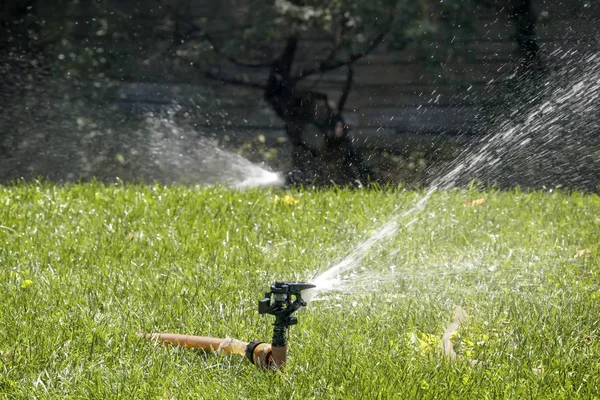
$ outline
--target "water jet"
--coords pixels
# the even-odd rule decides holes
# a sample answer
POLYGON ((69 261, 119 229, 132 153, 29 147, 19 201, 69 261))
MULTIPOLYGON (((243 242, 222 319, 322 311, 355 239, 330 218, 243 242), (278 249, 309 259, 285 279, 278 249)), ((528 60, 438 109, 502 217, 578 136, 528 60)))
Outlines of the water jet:
POLYGON ((598 115, 600 100, 600 57, 597 53, 576 60, 577 52, 557 52, 553 56, 571 60, 536 93, 536 101, 519 107, 508 115, 503 115, 494 122, 482 140, 467 148, 451 163, 435 170, 428 188, 412 207, 404 211, 398 207, 394 209, 389 219, 351 249, 346 256, 324 271, 318 271, 310 280, 317 286, 305 296, 309 302, 329 292, 346 288, 349 284, 347 276, 358 268, 366 254, 418 220, 434 192, 463 187, 474 181, 492 183, 504 187, 508 181, 513 186, 548 189, 563 187, 597 189, 600 175, 600 149, 598 115))

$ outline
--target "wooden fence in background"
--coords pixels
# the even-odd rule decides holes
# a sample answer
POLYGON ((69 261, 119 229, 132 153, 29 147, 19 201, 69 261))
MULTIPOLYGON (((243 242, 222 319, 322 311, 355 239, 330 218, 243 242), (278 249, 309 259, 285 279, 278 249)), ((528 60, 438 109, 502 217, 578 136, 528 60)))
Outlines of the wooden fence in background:
MULTIPOLYGON (((389 51, 385 45, 356 65, 354 87, 346 108, 345 118, 352 125, 357 144, 379 147, 395 146, 415 137, 430 141, 441 135, 454 135, 479 132, 477 119, 480 106, 496 102, 494 94, 510 77, 515 65, 516 48, 513 23, 504 13, 483 9, 474 24, 479 35, 478 40, 468 44, 468 56, 460 63, 445 68, 443 72, 425 69, 417 60, 415 48, 410 47, 402 51, 389 51)), ((91 51, 109 59, 106 75, 119 82, 110 100, 124 107, 161 108, 184 98, 206 109, 205 115, 198 119, 198 129, 206 132, 227 130, 241 134, 263 134, 271 140, 283 135, 281 123, 263 102, 261 93, 244 88, 207 81, 193 67, 167 57, 152 57, 160 38, 163 10, 149 9, 143 1, 115 0, 99 3, 81 0, 79 6, 60 8, 47 6, 40 0, 39 14, 42 18, 71 21, 70 44, 73 53, 91 51), (121 35, 111 31, 114 17, 119 16, 121 35)), ((533 0, 539 21, 536 30, 542 54, 550 63, 555 50, 577 50, 582 53, 599 51, 600 6, 597 0, 533 0)), ((336 99, 345 78, 344 70, 321 75, 318 88, 336 99)), ((208 0, 198 0, 194 12, 200 16, 213 11, 219 2, 208 0)), ((257 77, 264 76, 264 71, 256 71, 257 77)))

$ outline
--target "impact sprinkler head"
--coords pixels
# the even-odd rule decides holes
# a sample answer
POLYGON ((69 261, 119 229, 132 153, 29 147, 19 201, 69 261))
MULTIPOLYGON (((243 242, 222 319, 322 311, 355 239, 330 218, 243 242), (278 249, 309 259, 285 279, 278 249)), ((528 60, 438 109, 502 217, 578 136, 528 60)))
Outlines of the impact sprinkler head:
MULTIPOLYGON (((259 314, 269 314, 275 316, 273 335, 271 346, 272 350, 272 363, 275 368, 282 368, 286 361, 287 346, 286 333, 286 328, 297 323, 297 318, 290 315, 301 307, 306 306, 306 302, 302 299, 301 292, 307 289, 316 287, 312 284, 303 282, 290 282, 276 281, 271 287, 271 291, 265 293, 265 297, 259 301, 258 308, 259 314)), ((260 345, 262 342, 253 342, 248 345, 246 350, 249 360, 253 362, 252 355, 256 346, 260 345)))
POLYGON ((290 282, 276 281, 271 287, 271 291, 265 293, 265 297, 259 301, 258 310, 259 314, 270 314, 276 317, 274 327, 288 327, 297 323, 297 319, 290 315, 302 306, 306 306, 306 302, 301 298, 301 292, 307 289, 314 288, 315 285, 303 282, 290 282))

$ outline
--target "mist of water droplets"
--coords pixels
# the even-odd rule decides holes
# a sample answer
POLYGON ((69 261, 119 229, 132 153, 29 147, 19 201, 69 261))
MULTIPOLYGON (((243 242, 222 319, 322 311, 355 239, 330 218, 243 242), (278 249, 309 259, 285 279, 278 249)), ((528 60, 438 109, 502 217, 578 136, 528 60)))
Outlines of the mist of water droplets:
MULTIPOLYGON (((379 228, 369 237, 355 246, 343 259, 310 280, 317 287, 307 293, 308 302, 332 291, 353 288, 353 279, 365 279, 356 272, 367 252, 396 234, 401 228, 414 223, 434 192, 439 189, 448 189, 468 183, 472 179, 503 183, 507 186, 558 187, 562 186, 592 188, 600 183, 600 126, 598 118, 600 114, 600 55, 590 55, 571 62, 559 71, 540 89, 540 93, 528 107, 518 107, 509 115, 500 117, 494 127, 479 146, 465 151, 455 163, 433 180, 429 190, 407 211, 396 210, 387 222, 379 228)), ((577 54, 566 54, 573 57, 577 54)))
POLYGON ((540 93, 528 104, 517 107, 508 114, 498 116, 491 131, 476 148, 465 151, 452 167, 433 181, 432 186, 447 188, 466 184, 472 179, 498 184, 503 187, 515 187, 552 188, 561 187, 595 189, 600 182, 600 86, 600 55, 593 55, 585 57, 574 54, 565 54, 572 59, 566 66, 557 71, 539 89, 540 93))
POLYGON ((261 186, 279 186, 283 184, 283 179, 280 174, 268 170, 235 153, 223 150, 210 140, 199 135, 194 131, 181 128, 168 116, 152 116, 147 118, 151 133, 149 149, 150 156, 157 168, 160 176, 168 176, 173 181, 180 183, 187 183, 222 184, 237 188, 245 188, 261 186))

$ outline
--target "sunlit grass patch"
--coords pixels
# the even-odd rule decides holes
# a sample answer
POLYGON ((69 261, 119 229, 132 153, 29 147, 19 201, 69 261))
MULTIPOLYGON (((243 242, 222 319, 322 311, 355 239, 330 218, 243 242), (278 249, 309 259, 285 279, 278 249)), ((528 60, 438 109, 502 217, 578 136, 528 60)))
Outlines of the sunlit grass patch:
POLYGON ((275 279, 306 280, 333 264, 388 219, 394 210, 409 210, 424 193, 399 190, 359 191, 265 190, 235 191, 217 187, 207 188, 86 184, 61 186, 35 183, 0 188, 0 395, 9 397, 182 398, 443 398, 598 397, 600 369, 600 296, 599 275, 600 201, 597 195, 561 192, 444 191, 433 195, 424 210, 387 242, 372 248, 350 276, 345 291, 332 293, 298 313, 299 324, 290 329, 289 362, 285 373, 265 374, 243 359, 153 345, 138 338, 136 332, 170 332, 240 338, 270 340, 272 319, 257 314, 257 300, 275 279), (446 356, 441 339, 454 320, 457 305, 469 315, 450 336, 457 357, 446 356), (486 198, 477 205, 464 202, 486 198))

